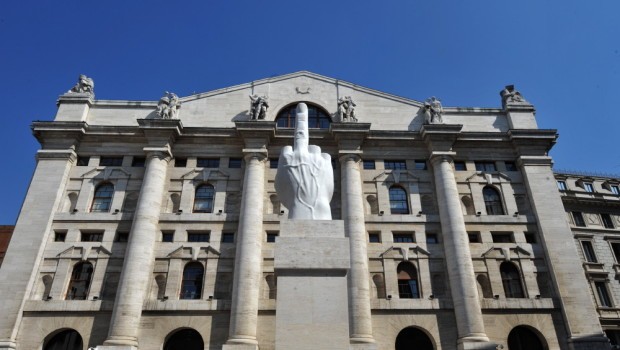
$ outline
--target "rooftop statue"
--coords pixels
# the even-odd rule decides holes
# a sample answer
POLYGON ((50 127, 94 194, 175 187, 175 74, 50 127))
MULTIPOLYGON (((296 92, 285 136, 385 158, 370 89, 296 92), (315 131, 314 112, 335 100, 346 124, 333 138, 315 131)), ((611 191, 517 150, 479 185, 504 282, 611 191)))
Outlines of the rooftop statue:
POLYGON ((424 110, 425 120, 424 124, 443 124, 442 116, 443 110, 442 105, 440 100, 433 96, 425 101, 424 106, 424 110))
POLYGON ((94 83, 93 79, 81 74, 78 79, 78 80, 77 84, 68 91, 68 93, 84 93, 94 95, 94 83))
POLYGON ((159 117, 163 119, 177 119, 178 113, 179 108, 180 110, 181 103, 178 97, 175 93, 171 93, 166 91, 160 99, 157 107, 156 112, 159 117))
POLYGON ((355 104, 350 96, 346 96, 338 99, 338 112, 340 119, 340 121, 345 122, 349 121, 350 122, 357 122, 357 119, 355 115, 355 108, 356 104, 355 104))
POLYGON ((504 107, 508 104, 529 104, 523 97, 520 92, 515 89, 514 85, 507 85, 500 93, 500 94, 502 98, 502 104, 504 107))
POLYGON ((268 102, 268 96, 260 96, 256 95, 250 95, 251 103, 250 112, 251 116, 250 119, 252 120, 265 119, 268 107, 269 107, 268 102))
POLYGON ((275 182, 275 187, 281 202, 289 211, 288 219, 299 220, 331 220, 330 202, 334 191, 333 171, 330 154, 322 153, 320 147, 315 145, 309 145, 308 112, 306 104, 300 102, 297 106, 296 125, 294 137, 294 147, 286 146, 281 150, 275 182))

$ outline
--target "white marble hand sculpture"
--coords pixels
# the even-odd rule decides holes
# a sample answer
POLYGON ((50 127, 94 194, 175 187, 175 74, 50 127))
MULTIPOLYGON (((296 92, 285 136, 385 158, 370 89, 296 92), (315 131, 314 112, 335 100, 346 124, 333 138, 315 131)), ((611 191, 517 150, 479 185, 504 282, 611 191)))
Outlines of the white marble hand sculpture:
POLYGON ((288 219, 299 220, 331 220, 330 202, 333 195, 334 186, 333 179, 333 172, 330 154, 321 153, 320 147, 313 145, 309 145, 308 114, 307 106, 303 103, 297 105, 296 127, 294 138, 294 148, 286 145, 281 151, 275 183, 275 187, 280 200, 289 211, 288 219))

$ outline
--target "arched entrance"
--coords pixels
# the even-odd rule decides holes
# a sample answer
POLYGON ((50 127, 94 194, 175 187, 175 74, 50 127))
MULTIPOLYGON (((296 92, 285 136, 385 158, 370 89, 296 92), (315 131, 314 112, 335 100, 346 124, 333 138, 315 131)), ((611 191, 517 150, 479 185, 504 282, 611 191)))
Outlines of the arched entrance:
POLYGON ((72 329, 66 329, 57 333, 47 340, 45 341, 44 345, 43 350, 83 350, 83 343, 82 338, 78 332, 72 329))
POLYGON ((418 350, 434 350, 434 346, 433 343, 427 334, 421 330, 417 328, 412 327, 408 327, 400 331, 396 339, 395 350, 409 350, 413 349, 418 350))
POLYGON ((201 336, 198 332, 193 329, 186 328, 188 329, 182 329, 175 332, 168 336, 164 346, 163 350, 203 350, 205 345, 201 336))
POLYGON ((508 340, 508 346, 509 350, 546 350, 547 348, 539 336, 532 330, 525 326, 517 326, 509 333, 508 340))

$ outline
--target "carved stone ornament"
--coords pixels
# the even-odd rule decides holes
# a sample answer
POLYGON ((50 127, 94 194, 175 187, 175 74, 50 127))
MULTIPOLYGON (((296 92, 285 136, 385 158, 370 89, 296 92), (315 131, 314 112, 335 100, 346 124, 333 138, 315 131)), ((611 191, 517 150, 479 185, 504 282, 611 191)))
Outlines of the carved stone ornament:
POLYGON ((277 172, 275 180, 275 188, 280 201, 289 211, 288 218, 294 220, 331 220, 330 202, 333 195, 334 187, 333 171, 330 154, 322 153, 320 147, 315 145, 309 145, 308 110, 304 102, 297 105, 296 126, 294 137, 294 147, 286 146, 282 149, 279 159, 277 172))
POLYGON ((346 96, 338 99, 338 113, 339 117, 342 122, 358 122, 355 114, 355 109, 356 105, 352 100, 351 96, 346 96))
POLYGON ((250 95, 251 102, 250 113, 250 120, 254 120, 265 119, 267 111, 269 107, 268 102, 268 96, 260 96, 256 94, 254 95, 250 95))
POLYGON ((68 93, 82 93, 89 94, 94 96, 94 83, 93 79, 81 74, 78 79, 78 80, 77 84, 68 91, 68 93))
POLYGON ((443 124, 442 114, 443 112, 443 108, 440 100, 433 96, 425 101, 424 106, 424 111, 425 119, 424 124, 443 124))
POLYGON ((511 104, 529 104, 523 97, 520 92, 515 89, 514 85, 507 85, 500 93, 502 100, 502 104, 505 108, 505 106, 511 104))
POLYGON ((163 119, 178 119, 178 111, 181 107, 181 103, 177 95, 173 93, 166 91, 160 99, 157 107, 156 112, 159 117, 163 119))

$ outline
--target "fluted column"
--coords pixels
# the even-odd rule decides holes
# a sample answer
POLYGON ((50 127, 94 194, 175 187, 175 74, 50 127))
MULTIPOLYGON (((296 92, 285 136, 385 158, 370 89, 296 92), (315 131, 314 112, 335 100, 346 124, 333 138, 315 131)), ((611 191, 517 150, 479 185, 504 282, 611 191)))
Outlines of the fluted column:
POLYGON ((358 155, 347 154, 340 157, 341 167, 342 214, 346 235, 349 239, 351 262, 351 268, 348 275, 350 320, 350 339, 352 343, 375 343, 372 333, 372 326, 370 300, 370 293, 366 231, 365 227, 362 182, 359 164, 361 160, 358 155))
POLYGON ((460 204, 457 186, 452 165, 452 159, 448 154, 433 155, 431 161, 433 166, 436 191, 439 206, 441 226, 444 237, 444 247, 446 262, 449 267, 448 272, 457 325, 459 349, 473 348, 468 344, 488 341, 485 331, 477 290, 473 266, 465 224, 460 204))
POLYGON ((138 347, 137 340, 143 303, 146 296, 153 267, 155 242, 159 228, 158 224, 166 178, 168 164, 170 157, 167 152, 159 151, 148 151, 147 156, 147 164, 127 247, 122 274, 112 316, 109 334, 104 346, 138 347))
POLYGON ((234 275, 230 328, 228 341, 223 349, 234 349, 236 344, 245 345, 256 345, 259 294, 262 274, 263 209, 265 165, 266 154, 253 152, 245 156, 246 167, 243 185, 242 203, 238 228, 234 275))

